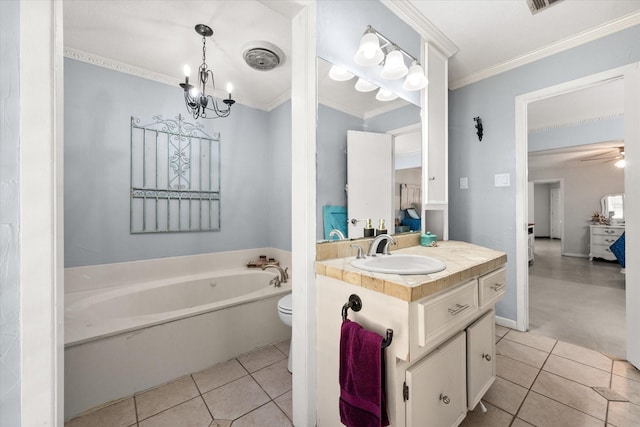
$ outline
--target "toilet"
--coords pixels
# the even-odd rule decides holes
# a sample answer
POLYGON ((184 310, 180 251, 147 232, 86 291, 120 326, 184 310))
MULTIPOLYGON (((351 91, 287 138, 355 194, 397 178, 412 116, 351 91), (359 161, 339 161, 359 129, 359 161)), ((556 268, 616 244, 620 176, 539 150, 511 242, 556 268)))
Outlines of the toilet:
MULTIPOLYGON (((290 327, 292 326, 292 294, 290 293, 283 297, 278 301, 278 313, 281 321, 290 327)), ((292 361, 291 354, 292 342, 290 345, 288 360, 288 371, 292 373, 292 361)))

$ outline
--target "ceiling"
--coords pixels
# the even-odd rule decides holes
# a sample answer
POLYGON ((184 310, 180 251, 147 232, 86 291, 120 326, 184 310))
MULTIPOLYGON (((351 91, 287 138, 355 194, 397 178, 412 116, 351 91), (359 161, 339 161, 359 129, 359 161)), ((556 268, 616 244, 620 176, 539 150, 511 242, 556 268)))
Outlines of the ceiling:
MULTIPOLYGON (((269 111, 289 98, 291 71, 291 38, 289 17, 295 2, 268 0, 197 0, 181 1, 159 0, 64 0, 64 35, 66 55, 176 85, 183 80, 183 64, 189 64, 194 71, 201 62, 202 46, 200 36, 192 29, 196 23, 205 23, 214 29, 214 35, 207 43, 207 63, 214 71, 218 89, 223 89, 228 81, 234 84, 234 96, 240 103, 269 111), (284 52, 283 65, 271 71, 258 71, 247 67, 242 57, 246 44, 257 40, 263 40, 275 44, 284 52)), ((640 18, 640 0, 565 0, 535 15, 531 15, 524 0, 481 1, 477 0, 403 0, 399 2, 420 13, 440 30, 458 47, 458 52, 449 61, 449 82, 457 84, 484 76, 489 71, 531 56, 532 53, 591 29, 633 14, 640 18)))

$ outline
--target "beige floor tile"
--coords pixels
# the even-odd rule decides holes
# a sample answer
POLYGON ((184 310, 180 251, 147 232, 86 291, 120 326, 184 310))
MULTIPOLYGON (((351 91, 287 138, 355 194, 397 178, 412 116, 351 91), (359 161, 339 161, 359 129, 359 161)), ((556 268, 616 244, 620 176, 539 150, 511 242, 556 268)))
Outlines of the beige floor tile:
POLYGON ((528 390, 525 388, 498 377, 484 396, 483 400, 511 414, 516 414, 519 407, 527 394, 528 390))
POLYGON ((640 423, 640 406, 638 406, 628 402, 610 402, 607 422, 617 427, 637 427, 640 423))
POLYGON ((193 374, 193 378, 199 389, 202 394, 247 375, 248 373, 240 363, 235 358, 226 362, 215 365, 203 371, 193 374))
POLYGON ((66 423, 64 427, 89 427, 102 426, 125 427, 135 425, 136 421, 134 398, 129 398, 81 416, 73 419, 66 423))
POLYGON ((628 399, 620 394, 607 387, 593 387, 593 390, 600 394, 600 395, 608 401, 615 401, 624 402, 628 401, 628 399))
POLYGON ((273 399, 291 390, 292 386, 292 376, 287 369, 287 359, 284 359, 276 363, 253 373, 252 376, 265 391, 273 399))
POLYGON ((556 427, 560 426, 565 427, 602 427, 604 422, 553 400, 534 392, 530 392, 524 402, 518 414, 518 417, 538 427, 556 427))
POLYGON ((606 417, 607 405, 607 400, 591 388, 575 382, 547 372, 542 371, 536 380, 531 390, 604 421, 606 417))
POLYGON ((187 376, 173 382, 150 390, 135 396, 138 420, 143 420, 149 417, 193 398, 200 394, 191 376, 187 376))
POLYGON ((553 354, 587 365, 591 366, 604 371, 611 372, 612 368, 612 360, 608 357, 596 351, 564 342, 558 341, 552 352, 553 354))
POLYGON ((250 372, 254 372, 265 367, 285 358, 286 356, 274 346, 268 346, 256 351, 240 356, 236 359, 250 372))
POLYGON ((250 376, 246 376, 225 385, 217 388, 203 395, 204 399, 214 418, 215 419, 233 420, 257 408, 270 400, 268 396, 254 380, 250 376))
POLYGON ((613 375, 611 383, 611 389, 625 397, 632 403, 640 406, 640 383, 618 375, 613 375))
POLYGON ((498 376, 522 386, 526 388, 530 388, 539 372, 540 369, 501 355, 496 355, 496 372, 498 376))
POLYGON ((519 418, 516 418, 512 424, 511 423, 511 427, 536 427, 531 424, 526 422, 519 418))
POLYGON ((613 365, 613 373, 616 375, 622 376, 630 379, 636 381, 640 382, 640 371, 633 366, 633 365, 626 361, 616 360, 613 365))
POLYGON ((555 339, 550 338, 540 335, 535 334, 528 332, 523 332, 515 330, 510 330, 503 338, 520 343, 537 349, 548 353, 551 352, 556 343, 555 339))
POLYGON ((275 344, 275 347, 288 357, 290 348, 290 339, 275 344))
POLYGON ((479 405, 472 411, 468 412, 466 417, 460 425, 463 427, 509 427, 514 416, 488 403, 485 403, 487 410, 486 414, 482 412, 479 405))
POLYGON ((293 426, 291 422, 279 408, 272 402, 269 403, 233 422, 233 427, 262 427, 266 426, 273 427, 288 427, 293 426))
POLYGON ((201 397, 197 397, 172 408, 168 410, 155 415, 139 423, 139 427, 174 427, 178 426, 185 427, 209 427, 212 420, 211 416, 204 403, 201 397))
POLYGON ((495 332, 496 336, 501 337, 502 337, 508 332, 512 329, 498 325, 495 325, 495 332))
POLYGON ((534 367, 541 368, 548 356, 548 353, 505 339, 503 339, 495 345, 497 354, 503 355, 519 361, 534 367))
POLYGON ((231 427, 233 421, 229 420, 214 420, 209 427, 231 427))
POLYGON ((292 392, 290 391, 277 398, 273 400, 291 421, 293 419, 292 400, 292 392))
POLYGON ((611 375, 607 372, 558 356, 551 354, 542 369, 560 376, 580 383, 590 387, 609 387, 611 375))

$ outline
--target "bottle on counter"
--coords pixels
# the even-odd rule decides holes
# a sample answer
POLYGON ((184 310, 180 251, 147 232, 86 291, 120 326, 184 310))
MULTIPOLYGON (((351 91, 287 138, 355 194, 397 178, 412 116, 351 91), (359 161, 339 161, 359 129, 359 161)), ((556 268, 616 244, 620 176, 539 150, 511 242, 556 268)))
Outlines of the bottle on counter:
POLYGON ((371 222, 371 221, 370 217, 367 221, 366 225, 364 228, 364 237, 373 237, 375 232, 371 222))

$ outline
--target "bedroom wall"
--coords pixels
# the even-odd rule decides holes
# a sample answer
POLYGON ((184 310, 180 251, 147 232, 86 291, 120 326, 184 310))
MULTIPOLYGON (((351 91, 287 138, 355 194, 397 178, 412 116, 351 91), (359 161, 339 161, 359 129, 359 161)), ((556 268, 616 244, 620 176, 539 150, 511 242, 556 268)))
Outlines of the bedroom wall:
POLYGON ((153 122, 153 116, 158 114, 171 119, 182 113, 190 123, 195 121, 186 114, 183 97, 180 88, 66 58, 65 63, 65 208, 65 267, 70 267, 271 246, 290 251, 290 193, 291 189, 290 166, 290 106, 283 105, 271 113, 236 104, 231 115, 226 119, 201 120, 207 133, 221 132, 221 230, 212 232, 129 234, 130 140, 130 116, 141 118, 141 124, 153 122), (278 139, 272 147, 270 137, 278 139))
MULTIPOLYGON (((600 198, 606 194, 617 193, 624 193, 624 169, 617 168, 610 163, 573 167, 560 167, 534 171, 530 171, 529 180, 562 179, 564 184, 564 201, 563 205, 564 215, 564 253, 573 256, 589 256, 589 229, 591 214, 600 211, 600 198)), ((538 189, 536 184, 536 235, 538 235, 538 189)))
POLYGON ((512 320, 516 320, 516 233, 515 142, 515 100, 516 96, 624 65, 640 61, 640 25, 630 28, 452 91, 449 97, 449 182, 458 183, 460 177, 469 177, 469 190, 460 190, 455 184, 449 187, 449 230, 451 239, 467 241, 506 252, 508 258, 507 269, 507 289, 505 297, 497 306, 497 315, 512 320), (481 143, 477 141, 472 119, 477 116, 483 117, 485 135, 481 143), (512 185, 508 187, 494 187, 494 174, 509 173, 512 185))

